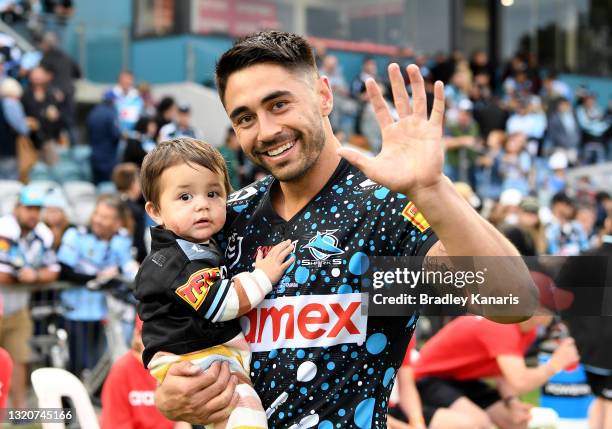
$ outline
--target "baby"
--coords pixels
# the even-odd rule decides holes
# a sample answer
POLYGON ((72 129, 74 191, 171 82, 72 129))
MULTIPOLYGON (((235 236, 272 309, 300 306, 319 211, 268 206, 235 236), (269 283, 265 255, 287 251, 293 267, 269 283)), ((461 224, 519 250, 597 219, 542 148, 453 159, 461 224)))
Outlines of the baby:
POLYGON ((227 421, 218 425, 227 429, 239 427, 267 428, 266 416, 260 401, 249 380, 250 355, 249 346, 242 334, 238 319, 261 302, 293 261, 293 257, 287 259, 293 249, 290 240, 278 244, 264 257, 260 251, 256 256, 255 269, 251 272, 243 272, 228 280, 221 272, 222 254, 212 237, 223 228, 226 217, 226 199, 231 189, 225 163, 219 152, 207 143, 193 139, 182 138, 160 143, 145 159, 142 166, 141 179, 146 211, 160 226, 152 228, 152 252, 144 261, 136 278, 136 295, 139 300, 138 312, 144 323, 142 336, 144 344, 143 362, 159 382, 163 380, 170 365, 175 362, 187 360, 205 370, 215 361, 227 361, 240 382, 236 389, 240 397, 238 404, 227 421))

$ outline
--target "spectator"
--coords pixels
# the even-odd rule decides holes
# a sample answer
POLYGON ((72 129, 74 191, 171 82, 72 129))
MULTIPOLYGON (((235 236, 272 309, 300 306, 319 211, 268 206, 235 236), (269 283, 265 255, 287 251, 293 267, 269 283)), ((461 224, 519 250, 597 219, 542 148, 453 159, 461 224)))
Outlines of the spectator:
MULTIPOLYGON (((10 354, 4 349, 0 347, 0 419, 4 419, 4 410, 7 405, 11 382, 13 367, 13 363, 10 354)), ((1 327, 2 323, 2 315, 0 312, 0 332, 2 329, 1 327)))
POLYGON ((552 146, 555 151, 560 149, 565 151, 570 163, 576 164, 581 141, 581 129, 572 108, 570 101, 566 98, 560 98, 557 103, 556 109, 550 118, 550 122, 548 130, 548 136, 551 140, 552 146))
POLYGON ((96 184, 107 181, 110 181, 112 172, 117 162, 117 153, 120 136, 120 130, 118 124, 117 113, 114 105, 115 97, 114 92, 108 91, 103 94, 103 101, 92 110, 87 118, 87 127, 89 136, 89 140, 92 152, 90 161, 93 175, 93 182, 96 184))
POLYGON ((25 114, 20 99, 22 95, 22 91, 21 87, 17 81, 11 78, 5 78, 0 85, 0 140, 3 144, 0 144, 0 179, 4 179, 17 180, 19 173, 17 159, 17 138, 20 136, 27 136, 29 132, 29 128, 27 123, 25 114))
POLYGON ((529 141, 535 141, 537 144, 532 152, 535 153, 543 139, 547 126, 547 120, 545 115, 541 109, 541 104, 538 98, 529 98, 523 97, 512 101, 512 106, 515 111, 508 119, 506 126, 506 130, 509 134, 520 133, 527 135, 529 141))
POLYGON ((55 253, 52 249, 53 236, 49 228, 39 221, 44 197, 41 190, 32 186, 25 186, 21 191, 13 214, 0 218, 0 284, 13 286, 0 286, 0 298, 4 304, 4 314, 1 325, 0 336, 0 346, 6 349, 12 357, 14 364, 11 394, 13 407, 20 408, 26 407, 27 365, 30 356, 29 343, 32 333, 32 321, 28 310, 30 291, 19 290, 19 284, 33 284, 54 282, 57 278, 59 271, 55 253))
POLYGON ((122 132, 126 133, 133 130, 138 120, 144 109, 144 101, 139 92, 134 86, 134 77, 132 71, 124 70, 119 73, 118 84, 112 89, 115 96, 115 105, 118 113, 119 121, 119 125, 122 132))
POLYGON ((177 106, 175 100, 171 97, 167 96, 162 98, 157 107, 157 112, 156 116, 157 128, 156 141, 160 141, 159 138, 159 133, 162 127, 169 123, 173 122, 176 118, 177 110, 177 106))
POLYGON ((365 85, 366 80, 370 78, 378 80, 377 68, 377 64, 374 58, 370 57, 366 57, 363 61, 360 73, 355 77, 351 83, 350 94, 356 100, 362 102, 366 102, 368 98, 365 85))
POLYGON ((132 133, 128 137, 123 155, 123 162, 132 163, 136 164, 139 168, 141 166, 145 156, 156 146, 155 136, 157 135, 157 123, 153 117, 147 116, 146 115, 139 118, 132 133))
POLYGON ((31 136, 33 142, 37 148, 42 148, 43 144, 50 140, 60 142, 61 132, 66 127, 65 120, 62 115, 64 96, 60 90, 55 88, 50 87, 51 76, 43 67, 34 67, 29 74, 29 79, 30 85, 25 92, 23 99, 24 108, 30 122, 32 130, 31 136))
POLYGON ((487 53, 483 50, 478 50, 473 53, 471 58, 470 65, 470 69, 473 76, 480 75, 484 75, 488 77, 489 86, 493 81, 495 71, 489 62, 487 53))
POLYGON ((587 203, 582 203, 577 206, 575 219, 582 227, 588 241, 588 247, 593 249, 599 246, 597 231, 595 230, 596 216, 597 218, 596 208, 594 205, 587 203))
POLYGON ((467 316, 455 318, 421 347, 420 355, 413 367, 418 389, 423 403, 431 406, 444 407, 462 415, 461 421, 467 423, 466 427, 488 429, 494 424, 501 428, 526 428, 529 417, 529 406, 521 401, 518 396, 541 386, 559 370, 579 360, 572 338, 561 343, 548 362, 535 368, 527 368, 523 356, 535 339, 537 327, 546 327, 552 320, 552 313, 541 307, 538 315, 518 324, 501 325, 479 317, 467 316), (497 382, 496 389, 480 380, 484 378, 495 378, 497 382))
POLYGON ((565 152, 561 151, 560 152, 556 152, 551 155, 548 161, 548 167, 552 174, 547 178, 546 189, 550 196, 566 190, 566 172, 568 165, 568 158, 565 152))
POLYGON ((589 245, 587 236, 581 224, 574 220, 575 216, 575 210, 573 201, 564 193, 558 193, 553 196, 551 203, 551 208, 553 219, 546 229, 546 236, 548 244, 548 253, 552 255, 576 255, 583 251, 588 250, 589 245))
POLYGON ((196 139, 200 139, 201 135, 200 131, 191 125, 191 107, 187 104, 183 103, 178 106, 176 120, 163 126, 160 130, 158 141, 162 141, 182 137, 187 137, 196 139))
POLYGON ((577 119, 583 134, 583 141, 584 147, 582 157, 585 163, 603 162, 605 159, 605 145, 607 141, 611 123, 609 119, 605 117, 603 112, 597 104, 595 96, 588 92, 583 99, 581 105, 577 106, 576 113, 577 119))
POLYGON ((62 241, 64 234, 68 228, 73 227, 69 220, 68 212, 69 206, 67 201, 60 190, 56 189, 56 190, 51 191, 45 196, 44 205, 44 209, 42 213, 42 221, 51 231, 54 237, 52 247, 54 251, 58 251, 62 241))
POLYGON ((447 122, 445 144, 446 150, 445 173, 451 180, 469 183, 471 187, 476 187, 475 170, 475 161, 477 157, 479 144, 480 132, 478 125, 474 120, 472 114, 473 104, 466 98, 460 101, 457 106, 457 114, 456 121, 452 122, 447 122))
POLYGON ((529 194, 529 175, 531 167, 531 158, 525 148, 526 144, 526 136, 520 132, 509 135, 505 143, 503 154, 500 161, 500 174, 502 178, 502 189, 516 189, 524 195, 529 194))
POLYGON ((3 57, 4 63, 4 70, 7 75, 11 77, 16 77, 18 72, 19 64, 21 60, 22 52, 18 47, 15 40, 9 35, 4 33, 0 33, 0 53, 3 57))
POLYGON ((144 205, 142 202, 142 193, 139 168, 136 164, 130 163, 121 163, 116 166, 113 172, 112 178, 116 188, 122 200, 126 203, 130 210, 134 222, 133 239, 133 243, 137 253, 136 260, 140 263, 143 261, 147 254, 144 238, 145 234, 145 214, 144 205))
MULTIPOLYGON (((41 66, 52 73, 52 84, 62 92, 65 98, 63 106, 64 110, 64 116, 70 134, 72 133, 73 125, 75 114, 75 102, 74 104, 75 89, 74 80, 81 77, 81 72, 79 67, 74 60, 61 50, 57 45, 57 39, 54 33, 46 33, 43 37, 40 47, 43 54, 40 64, 41 66)), ((74 138, 71 134, 71 143, 75 144, 74 138)))
POLYGON ((487 76, 480 74, 474 76, 474 84, 470 96, 474 104, 474 111, 473 115, 480 128, 481 135, 485 140, 490 133, 496 130, 505 130, 508 116, 508 112, 501 107, 499 102, 493 98, 487 76))
POLYGON ((129 230, 133 227, 129 209, 118 196, 107 194, 99 197, 88 228, 69 228, 64 235, 58 256, 61 267, 61 279, 74 283, 76 287, 62 292, 61 297, 63 305, 70 309, 65 315, 69 332, 70 370, 75 374, 80 375, 83 369, 91 369, 104 350, 105 341, 100 321, 106 317, 106 304, 104 292, 88 290, 85 285, 88 281, 96 279, 102 282, 111 281, 120 275, 126 278, 134 278, 137 270, 137 264, 132 257, 132 243, 129 230))
POLYGON ((113 364, 103 386, 101 398, 102 402, 101 429, 127 428, 134 429, 186 429, 192 427, 187 422, 174 422, 168 419, 159 412, 155 406, 154 396, 157 382, 143 365, 142 354, 144 347, 142 340, 142 322, 137 317, 131 345, 131 350, 113 364))
POLYGON ((547 109, 547 110, 551 110, 560 99, 564 99, 571 102, 573 99, 573 94, 571 88, 565 83, 558 79, 558 75, 554 70, 546 74, 542 82, 542 87, 540 94, 547 109))
POLYGON ((142 114, 149 116, 154 117, 156 112, 155 102, 152 95, 151 90, 151 85, 147 82, 140 82, 138 86, 138 90, 139 94, 143 101, 143 107, 142 114))
POLYGON ((498 130, 494 130, 487 135, 486 142, 486 146, 481 156, 476 159, 476 164, 480 169, 478 172, 477 188, 480 194, 486 199, 497 200, 502 190, 503 179, 501 175, 500 168, 501 159, 503 155, 503 149, 507 138, 505 132, 498 130))
POLYGON ((225 161, 231 186, 233 190, 237 190, 241 188, 241 177, 242 165, 239 161, 240 154, 243 162, 244 162, 244 155, 241 150, 239 145, 237 142, 234 129, 230 126, 227 130, 224 145, 218 148, 225 161))
POLYGON ((467 99, 471 91, 472 80, 472 76, 467 63, 462 62, 457 64, 452 76, 449 84, 445 86, 445 98, 449 109, 446 116, 450 116, 451 120, 455 120, 456 110, 460 102, 467 99))
POLYGON ((348 85, 344 78, 341 68, 338 64, 337 56, 332 55, 327 55, 324 59, 320 73, 328 77, 329 82, 334 98, 334 108, 330 116, 331 125, 334 130, 341 129, 348 133, 353 132, 356 118, 357 104, 350 96, 348 85))
MULTIPOLYGON (((520 228, 527 232, 533 244, 534 251, 533 255, 538 255, 545 254, 547 249, 546 237, 544 225, 540 219, 539 214, 540 207, 537 198, 529 195, 522 200, 519 206, 518 224, 520 228)), ((529 256, 528 253, 521 252, 522 255, 529 256)))

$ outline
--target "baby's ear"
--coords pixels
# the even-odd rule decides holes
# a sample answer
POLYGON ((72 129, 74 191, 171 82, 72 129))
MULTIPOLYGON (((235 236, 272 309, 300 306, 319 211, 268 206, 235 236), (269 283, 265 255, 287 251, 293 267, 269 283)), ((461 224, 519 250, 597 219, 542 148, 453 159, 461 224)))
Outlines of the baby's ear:
POLYGON ((163 225, 163 221, 161 217, 161 215, 158 209, 154 203, 150 201, 147 201, 145 205, 145 210, 150 217, 159 225, 163 225))

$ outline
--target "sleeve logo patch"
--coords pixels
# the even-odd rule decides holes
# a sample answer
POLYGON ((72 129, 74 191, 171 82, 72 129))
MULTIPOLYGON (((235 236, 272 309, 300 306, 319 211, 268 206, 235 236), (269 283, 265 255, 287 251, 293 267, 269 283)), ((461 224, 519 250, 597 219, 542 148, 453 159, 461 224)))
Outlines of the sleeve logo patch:
POLYGON ((409 202, 406 206, 402 212, 402 215, 408 220, 421 232, 423 232, 430 228, 430 224, 427 221, 423 215, 414 204, 413 202, 409 202))
POLYGON ((206 297, 210 287, 214 282, 220 278, 220 272, 219 268, 207 268, 198 271, 191 275, 186 283, 182 285, 175 290, 176 294, 196 310, 198 310, 206 297))
POLYGON ((9 240, 2 238, 0 238, 0 251, 3 252, 7 252, 10 250, 11 246, 11 244, 9 240))

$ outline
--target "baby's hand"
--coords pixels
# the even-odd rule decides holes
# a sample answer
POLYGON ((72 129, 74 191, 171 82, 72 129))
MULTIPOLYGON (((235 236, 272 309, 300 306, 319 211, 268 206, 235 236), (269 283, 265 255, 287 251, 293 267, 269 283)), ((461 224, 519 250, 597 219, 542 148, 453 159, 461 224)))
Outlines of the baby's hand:
POLYGON ((285 271, 294 261, 294 256, 284 261, 294 248, 289 239, 274 246, 264 258, 263 253, 259 249, 256 257, 255 268, 263 271, 268 277, 273 285, 279 281, 285 271))

